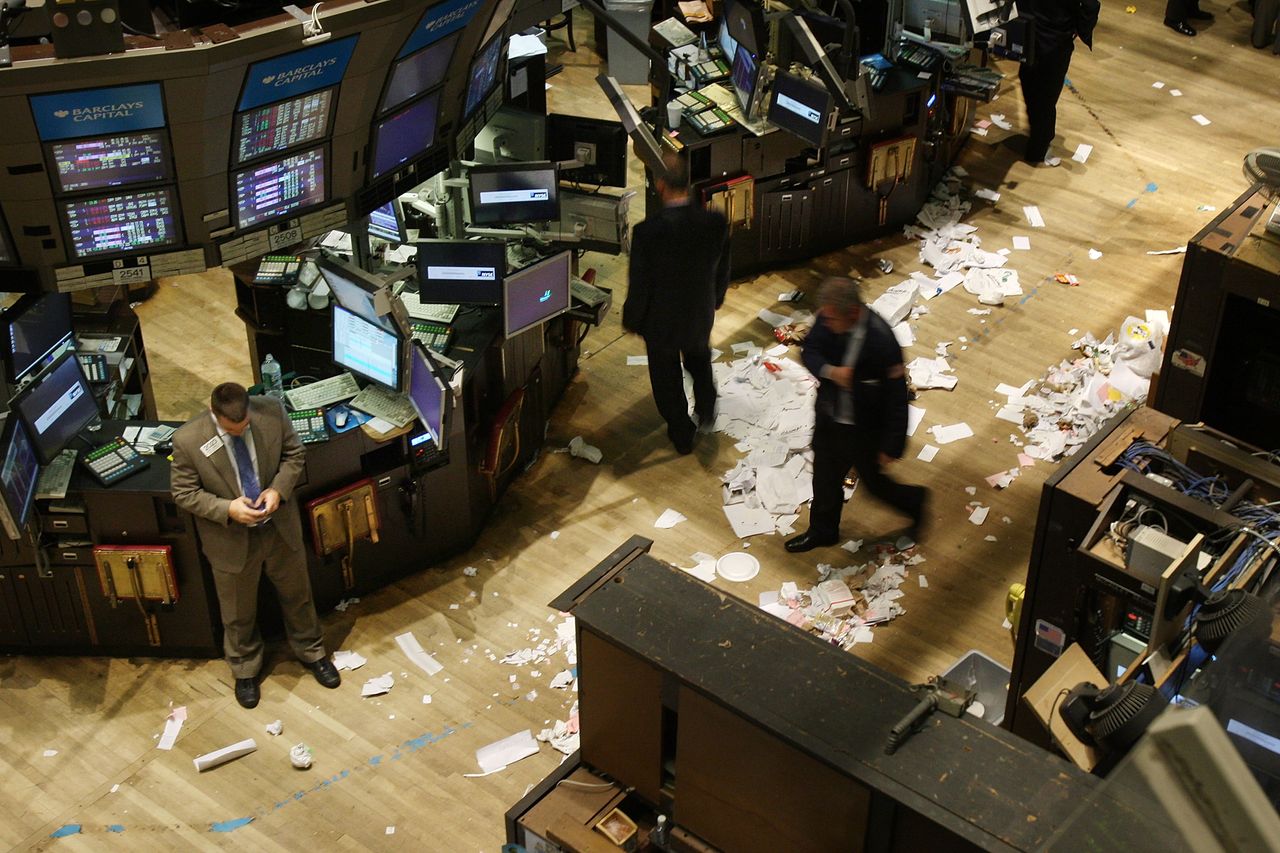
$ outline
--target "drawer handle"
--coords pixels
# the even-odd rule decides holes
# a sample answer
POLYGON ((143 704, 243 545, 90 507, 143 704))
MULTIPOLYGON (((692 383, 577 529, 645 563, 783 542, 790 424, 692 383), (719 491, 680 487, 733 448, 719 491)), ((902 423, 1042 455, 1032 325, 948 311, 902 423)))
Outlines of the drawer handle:
POLYGON ((65 528, 69 526, 69 522, 65 520, 53 520, 52 526, 56 529, 65 528))
POLYGON ((62 552, 62 558, 66 560, 73 560, 78 558, 78 554, 75 552, 62 552))

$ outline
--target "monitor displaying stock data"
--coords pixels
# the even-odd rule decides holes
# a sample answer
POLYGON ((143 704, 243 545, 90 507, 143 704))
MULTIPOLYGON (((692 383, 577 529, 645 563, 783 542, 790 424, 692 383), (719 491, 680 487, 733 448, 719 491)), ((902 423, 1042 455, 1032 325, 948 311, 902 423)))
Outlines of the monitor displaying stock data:
POLYGON ((163 131, 145 131, 95 138, 51 143, 49 147, 53 163, 53 172, 58 192, 66 193, 160 181, 168 177, 163 131))
POLYGON ((320 147, 272 161, 235 173, 234 182, 237 228, 244 229, 287 215, 295 211, 317 205, 325 201, 325 166, 324 149, 320 147))
POLYGON ((170 188, 156 188, 101 197, 78 198, 61 204, 71 251, 79 259, 109 254, 135 252, 139 250, 171 245, 179 242, 173 192, 170 188))
POLYGON ((363 319, 335 303, 333 307, 332 326, 332 349, 334 362, 360 377, 367 379, 395 391, 399 391, 400 369, 402 362, 401 337, 363 319))
POLYGON ((326 135, 334 89, 326 89, 255 109, 237 116, 235 133, 236 163, 241 164, 272 153, 277 153, 318 140, 326 135))

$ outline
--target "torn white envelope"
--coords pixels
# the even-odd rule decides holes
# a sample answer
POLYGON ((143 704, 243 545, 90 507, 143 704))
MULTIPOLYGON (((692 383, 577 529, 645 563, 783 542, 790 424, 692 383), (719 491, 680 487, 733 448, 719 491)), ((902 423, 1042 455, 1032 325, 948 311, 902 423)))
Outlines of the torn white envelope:
POLYGON ((1030 250, 1031 246, 1029 237, 1021 235, 1015 235, 1012 239, 1014 250, 1030 250))
POLYGON ((333 663, 338 670, 354 670, 362 666, 367 663, 367 659, 361 656, 358 652, 343 650, 333 653, 333 663))
POLYGON ((394 679, 389 672, 377 677, 368 679, 363 686, 361 693, 362 697, 369 697, 383 694, 389 692, 394 685, 394 679))
POLYGON ((662 513, 654 523, 654 528, 664 529, 668 529, 672 528, 678 524, 687 520, 685 516, 673 509, 668 508, 662 513))
POLYGON ((962 422, 945 426, 939 425, 929 428, 929 432, 934 436, 934 440, 939 444, 943 445, 973 436, 974 433, 967 423, 962 422))
POLYGON ((970 522, 975 525, 980 525, 984 523, 987 517, 989 511, 989 507, 983 506, 979 506, 974 508, 970 514, 969 519, 970 522))
POLYGON ((930 462, 934 459, 938 452, 939 448, 930 444, 926 444, 922 448, 917 456, 917 458, 925 462, 930 462))
POLYGON ((525 730, 476 750, 476 759, 481 769, 486 773, 496 772, 522 759, 538 753, 539 747, 530 730, 525 730))
POLYGON ((1041 228, 1045 227, 1045 222, 1039 210, 1038 206, 1024 206, 1024 213, 1028 221, 1031 226, 1041 228))
POLYGON ((411 661, 422 669, 429 675, 434 675, 443 670, 443 666, 424 650, 412 632, 405 632, 395 637, 395 641, 400 648, 411 661))
POLYGON ((908 424, 906 433, 908 437, 914 436, 917 429, 926 413, 925 409, 908 404, 908 424))
POLYGON ((743 539, 756 535, 774 532, 775 526, 773 515, 765 509, 748 507, 744 503, 723 507, 723 511, 731 526, 736 537, 743 539))
POLYGON ((765 309, 761 309, 757 315, 758 319, 763 321, 775 328, 792 322, 790 315, 785 315, 765 309))
POLYGON ((1072 158, 1075 162, 1085 163, 1088 159, 1093 149, 1093 146, 1087 144, 1081 143, 1077 148, 1072 158))

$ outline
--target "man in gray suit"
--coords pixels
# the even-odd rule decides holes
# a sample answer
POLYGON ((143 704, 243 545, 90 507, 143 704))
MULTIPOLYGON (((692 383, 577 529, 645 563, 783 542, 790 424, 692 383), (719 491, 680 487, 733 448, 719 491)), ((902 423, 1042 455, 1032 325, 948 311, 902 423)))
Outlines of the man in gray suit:
POLYGON ((257 624, 257 594, 263 569, 277 590, 292 651, 324 687, 337 688, 341 677, 326 653, 308 578, 298 507, 292 500, 294 486, 304 467, 304 449, 280 403, 271 397, 250 398, 243 386, 226 382, 213 388, 209 412, 199 414, 174 433, 171 489, 176 505, 194 515, 203 551, 211 564, 224 626, 224 650, 234 676, 236 700, 244 707, 253 709, 261 698, 257 679, 263 660, 263 643, 257 624))

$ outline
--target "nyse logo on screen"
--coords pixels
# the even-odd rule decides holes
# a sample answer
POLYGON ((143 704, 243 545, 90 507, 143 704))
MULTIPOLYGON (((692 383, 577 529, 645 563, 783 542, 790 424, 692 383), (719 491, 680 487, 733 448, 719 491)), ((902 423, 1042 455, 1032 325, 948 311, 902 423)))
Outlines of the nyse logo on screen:
POLYGON ((550 300, 552 293, 551 289, 547 289, 542 295, 539 299, 539 303, 544 303, 550 300))
POLYGON ((481 0, 449 0, 427 9, 415 30, 396 57, 401 58, 422 48, 466 26, 477 12, 481 4, 481 0))
POLYGON ((165 122, 160 84, 144 84, 32 96, 29 101, 42 141, 161 127, 165 122))

